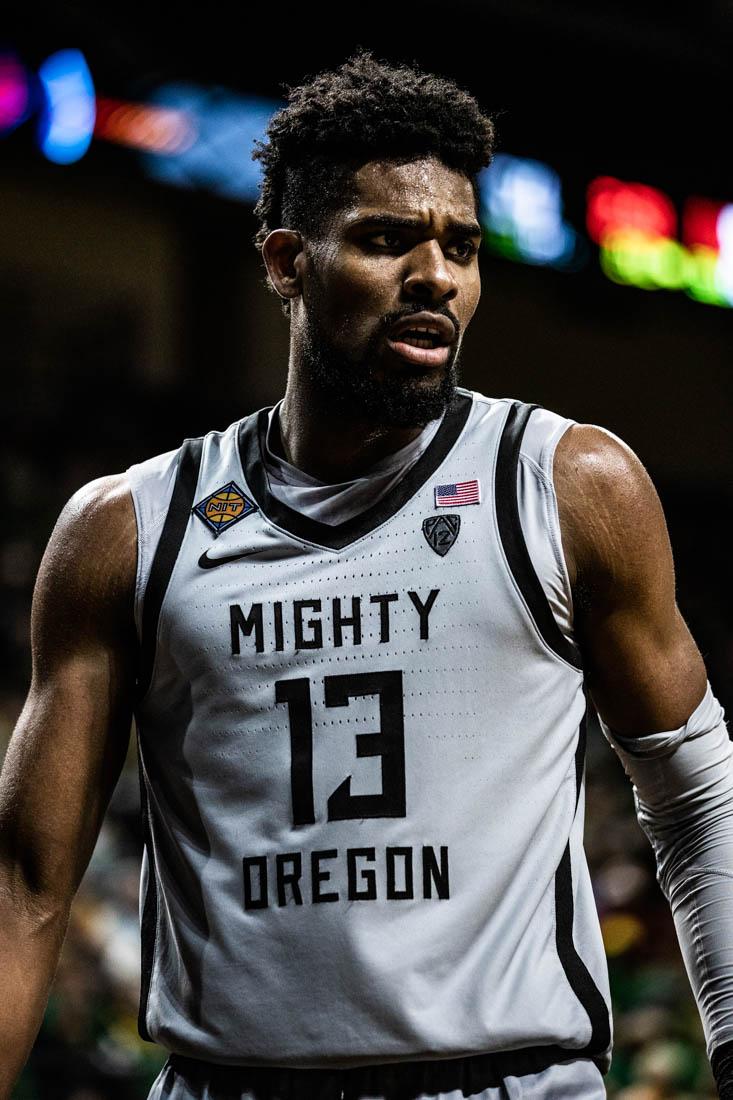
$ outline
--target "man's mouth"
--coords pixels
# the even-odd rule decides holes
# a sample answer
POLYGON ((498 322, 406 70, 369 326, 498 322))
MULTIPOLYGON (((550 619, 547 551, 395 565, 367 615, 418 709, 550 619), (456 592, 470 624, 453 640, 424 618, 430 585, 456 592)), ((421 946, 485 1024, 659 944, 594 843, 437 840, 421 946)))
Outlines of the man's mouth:
POLYGON ((445 365, 449 359, 451 346, 455 338, 455 329, 453 323, 443 315, 424 312, 401 319, 393 326, 387 338, 387 343, 394 352, 408 362, 428 367, 445 365))
POLYGON ((409 340, 407 334, 399 340, 395 340, 388 338, 387 343, 394 352, 410 363, 424 366, 433 367, 446 364, 450 354, 450 346, 446 345, 433 346, 424 341, 419 343, 409 340))

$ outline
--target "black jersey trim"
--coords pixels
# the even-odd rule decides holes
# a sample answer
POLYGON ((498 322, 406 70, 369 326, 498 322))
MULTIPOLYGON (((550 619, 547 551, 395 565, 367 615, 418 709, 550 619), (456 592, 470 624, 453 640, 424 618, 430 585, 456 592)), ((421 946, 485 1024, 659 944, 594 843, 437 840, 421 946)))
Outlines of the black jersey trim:
MULTIPOLYGON (((160 611, 183 539, 194 500, 201 460, 203 439, 185 440, 181 448, 177 473, 171 500, 153 561, 143 600, 141 638, 137 682, 137 708, 147 692, 151 681, 155 658, 160 611)), ((141 986, 138 1019, 139 1034, 144 1040, 152 1041, 146 1025, 147 1010, 154 958, 158 910, 158 897, 149 803, 143 765, 140 734, 141 720, 136 716, 143 841, 147 852, 148 874, 141 921, 141 986)))
POLYGON ((143 841, 147 856, 148 875, 141 919, 141 981, 138 1017, 138 1031, 142 1039, 149 1042, 153 1041, 147 1027, 147 1010, 155 950, 158 909, 157 882, 154 861, 149 803, 143 765, 140 733, 138 725, 137 744, 143 841))
POLYGON ((578 738, 578 743, 576 747, 575 759, 576 781, 576 812, 579 800, 585 769, 585 760, 587 740, 587 701, 586 703, 586 709, 579 725, 578 738))
POLYGON ((279 527, 294 536, 334 550, 339 550, 365 536, 395 515, 424 484, 444 460, 458 439, 468 419, 473 400, 469 391, 458 388, 444 415, 442 422, 430 443, 396 488, 363 512, 339 524, 330 525, 303 515, 276 499, 270 492, 264 462, 269 406, 243 420, 239 430, 239 447, 242 466, 248 486, 263 514, 279 527))
POLYGON ((499 444, 495 475, 495 493, 497 522, 500 536, 509 568, 528 607, 531 616, 543 640, 558 656, 577 669, 582 669, 577 653, 560 630, 530 557, 520 522, 518 496, 518 468, 521 443, 528 420, 537 405, 515 403, 510 407, 499 444))
MULTIPOLYGON (((577 1053, 598 1057, 607 1052, 611 1042, 610 1018, 606 1002, 576 948, 573 939, 574 908, 570 844, 568 840, 555 876, 556 949, 570 986, 586 1012, 591 1024, 591 1036, 587 1046, 577 1053)), ((575 756, 576 788, 575 812, 577 810, 585 764, 585 753, 587 733, 587 710, 580 722, 575 756)))
POLYGON ((553 1065, 592 1060, 603 1075, 607 1072, 607 1061, 589 1058, 576 1050, 556 1045, 546 1045, 450 1058, 400 1061, 347 1067, 312 1068, 221 1064, 202 1061, 175 1053, 170 1054, 167 1064, 195 1095, 202 1094, 206 1085, 215 1096, 232 1097, 246 1091, 262 1097, 286 1094, 293 1097, 318 1097, 324 1100, 338 1100, 340 1096, 384 1095, 401 1100, 418 1100, 426 1095, 456 1093, 466 1097, 481 1095, 488 1089, 501 1088, 506 1077, 520 1077, 541 1072, 553 1065))
POLYGON ((186 529, 195 495, 202 452, 203 438, 185 440, 181 447, 178 468, 172 496, 147 583, 143 599, 141 634, 137 683, 137 699, 139 703, 149 688, 155 659, 158 625, 161 608, 186 529))

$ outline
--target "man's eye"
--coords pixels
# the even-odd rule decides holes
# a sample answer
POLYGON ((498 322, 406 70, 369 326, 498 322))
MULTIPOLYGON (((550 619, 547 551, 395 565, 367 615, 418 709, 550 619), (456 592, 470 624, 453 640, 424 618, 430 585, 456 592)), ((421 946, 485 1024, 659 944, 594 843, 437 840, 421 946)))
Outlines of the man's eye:
POLYGON ((454 250, 461 259, 469 259, 478 252, 478 246, 473 241, 469 240, 455 242, 453 246, 454 250))
POLYGON ((402 238, 400 232, 387 230, 374 235, 371 239, 373 243, 380 247, 384 247, 390 249, 397 248, 402 245, 402 238))

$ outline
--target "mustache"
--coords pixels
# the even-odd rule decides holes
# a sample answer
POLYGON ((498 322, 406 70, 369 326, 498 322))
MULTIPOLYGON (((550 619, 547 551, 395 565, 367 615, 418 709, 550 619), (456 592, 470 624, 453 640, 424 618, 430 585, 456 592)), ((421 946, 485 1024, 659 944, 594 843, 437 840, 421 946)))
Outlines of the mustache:
POLYGON ((399 321, 403 319, 419 313, 428 312, 445 317, 450 321, 453 326, 456 339, 461 336, 461 327, 458 319, 447 306, 443 307, 417 303, 404 309, 383 316, 382 321, 382 328, 389 329, 399 321))

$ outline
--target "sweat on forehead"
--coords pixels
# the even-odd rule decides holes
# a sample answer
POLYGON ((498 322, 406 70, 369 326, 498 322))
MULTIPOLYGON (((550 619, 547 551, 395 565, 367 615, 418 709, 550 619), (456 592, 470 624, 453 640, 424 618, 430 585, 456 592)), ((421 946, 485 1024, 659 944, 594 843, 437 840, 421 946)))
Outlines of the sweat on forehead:
MULTIPOLYGON (((318 236, 334 227, 334 223, 347 224, 373 216, 386 223, 391 218, 404 218, 429 224, 436 218, 450 220, 465 232, 478 231, 478 196, 474 181, 462 172, 451 168, 437 158, 430 156, 408 159, 379 158, 353 166, 334 166, 334 175, 324 182, 317 216, 311 220, 300 220, 299 229, 307 236, 318 236)), ((297 215, 295 208, 287 208, 285 214, 297 215)))
POLYGON ((353 173, 351 194, 344 205, 344 211, 349 213, 385 209, 400 213, 419 215, 423 212, 438 211, 462 220, 472 220, 476 212, 476 199, 471 180, 464 174, 449 167, 432 156, 408 161, 376 160, 365 163, 353 173))

